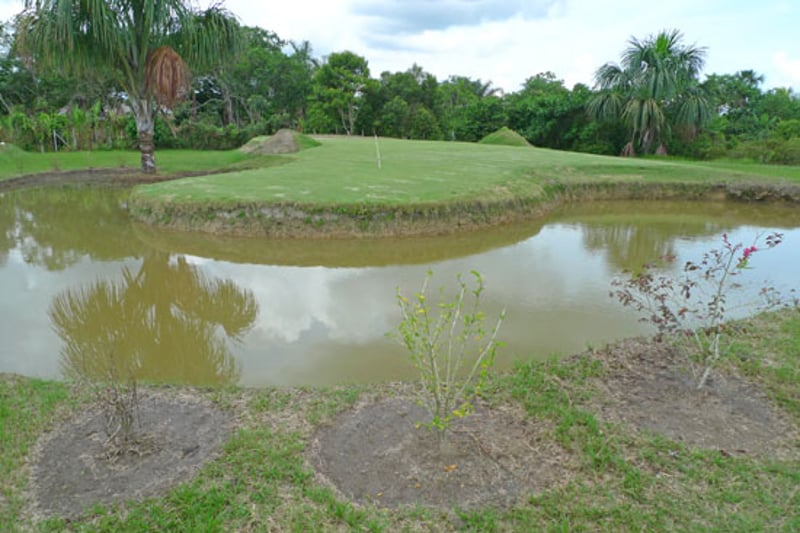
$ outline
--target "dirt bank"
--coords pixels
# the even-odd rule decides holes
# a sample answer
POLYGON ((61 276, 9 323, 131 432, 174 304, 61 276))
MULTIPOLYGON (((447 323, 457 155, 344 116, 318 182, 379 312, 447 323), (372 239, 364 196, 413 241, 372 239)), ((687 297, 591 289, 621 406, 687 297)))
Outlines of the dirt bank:
POLYGON ((567 183, 552 181, 545 184, 540 195, 490 202, 478 201, 392 207, 365 204, 345 205, 305 205, 292 203, 215 205, 204 204, 186 205, 133 197, 130 203, 132 217, 142 223, 178 231, 194 231, 221 235, 260 236, 272 238, 344 238, 427 235, 443 234, 532 219, 545 214, 557 206, 569 202, 600 200, 660 200, 770 202, 800 204, 800 184, 724 184, 702 183, 602 182, 567 183))

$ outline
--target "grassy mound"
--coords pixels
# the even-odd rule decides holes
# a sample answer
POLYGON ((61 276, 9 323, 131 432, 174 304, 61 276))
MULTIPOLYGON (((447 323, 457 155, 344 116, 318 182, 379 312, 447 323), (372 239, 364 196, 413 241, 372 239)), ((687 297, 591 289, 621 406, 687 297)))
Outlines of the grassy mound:
POLYGON ((312 147, 319 146, 319 142, 307 136, 292 130, 286 129, 282 129, 271 136, 261 136, 253 138, 240 148, 241 152, 248 154, 267 155, 292 153, 312 147))
POLYGON ((482 144, 510 146, 531 146, 529 142, 522 136, 518 133, 506 127, 504 127, 486 136, 478 142, 482 144))

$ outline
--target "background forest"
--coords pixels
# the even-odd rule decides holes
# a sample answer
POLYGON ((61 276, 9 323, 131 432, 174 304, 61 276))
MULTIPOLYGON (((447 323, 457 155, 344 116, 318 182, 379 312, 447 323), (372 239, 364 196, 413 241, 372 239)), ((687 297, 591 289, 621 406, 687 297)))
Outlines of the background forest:
MULTIPOLYGON (((286 41, 268 30, 243 26, 243 45, 236 60, 207 71, 194 70, 190 95, 171 110, 164 108, 156 115, 155 148, 228 149, 240 146, 254 136, 270 134, 283 127, 307 132, 475 142, 504 126, 515 130, 535 146, 601 154, 667 154, 697 159, 740 158, 779 164, 800 164, 800 96, 790 88, 763 89, 763 77, 755 70, 701 76, 703 50, 682 45, 680 32, 663 32, 640 41, 631 37, 619 63, 599 64, 594 88, 579 83, 570 89, 552 72, 532 74, 516 92, 503 93, 489 81, 455 75, 441 81, 415 63, 404 72, 371 73, 367 59, 346 50, 317 58, 310 43, 286 41)), ((49 69, 37 69, 34 62, 19 51, 13 23, 4 24, 0 44, 0 140, 31 151, 126 149, 137 147, 136 125, 125 92, 99 70, 90 76, 68 76, 49 69)))

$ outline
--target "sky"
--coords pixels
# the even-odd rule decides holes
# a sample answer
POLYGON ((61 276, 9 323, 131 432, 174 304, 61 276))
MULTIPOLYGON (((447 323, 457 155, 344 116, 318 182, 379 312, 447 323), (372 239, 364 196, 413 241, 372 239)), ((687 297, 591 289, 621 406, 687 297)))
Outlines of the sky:
MULTIPOLYGON (((577 82, 592 86, 595 69, 607 62, 617 62, 630 37, 644 38, 663 29, 678 29, 684 34, 684 43, 707 48, 705 74, 730 74, 750 68, 765 77, 764 88, 789 87, 800 91, 800 0, 663 0, 657 3, 634 0, 356 0, 279 1, 227 0, 222 4, 248 26, 258 26, 274 32, 286 40, 310 42, 316 57, 347 50, 367 58, 373 78, 385 71, 404 71, 416 63, 442 81, 451 75, 460 75, 492 82, 493 86, 508 92, 518 91, 527 78, 550 70, 570 88, 577 82)), ((0 0, 0 20, 6 20, 23 9, 22 0, 0 0)), ((199 7, 208 7, 208 0, 195 1, 199 7)))

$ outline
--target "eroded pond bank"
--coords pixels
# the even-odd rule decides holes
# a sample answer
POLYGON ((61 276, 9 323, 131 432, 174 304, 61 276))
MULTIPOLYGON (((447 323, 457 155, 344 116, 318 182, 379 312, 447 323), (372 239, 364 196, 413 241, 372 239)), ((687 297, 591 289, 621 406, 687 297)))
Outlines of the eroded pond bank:
POLYGON ((314 239, 435 235, 446 234, 511 223, 523 223, 546 214, 564 204, 610 200, 657 200, 762 202, 800 205, 800 185, 780 182, 766 184, 742 183, 618 181, 564 182, 553 180, 532 188, 528 195, 511 195, 505 200, 452 201, 438 204, 387 206, 376 204, 338 205, 282 203, 278 202, 268 204, 227 202, 221 205, 206 201, 197 203, 174 202, 168 197, 147 197, 133 193, 130 203, 131 216, 137 221, 160 228, 220 235, 314 239))

